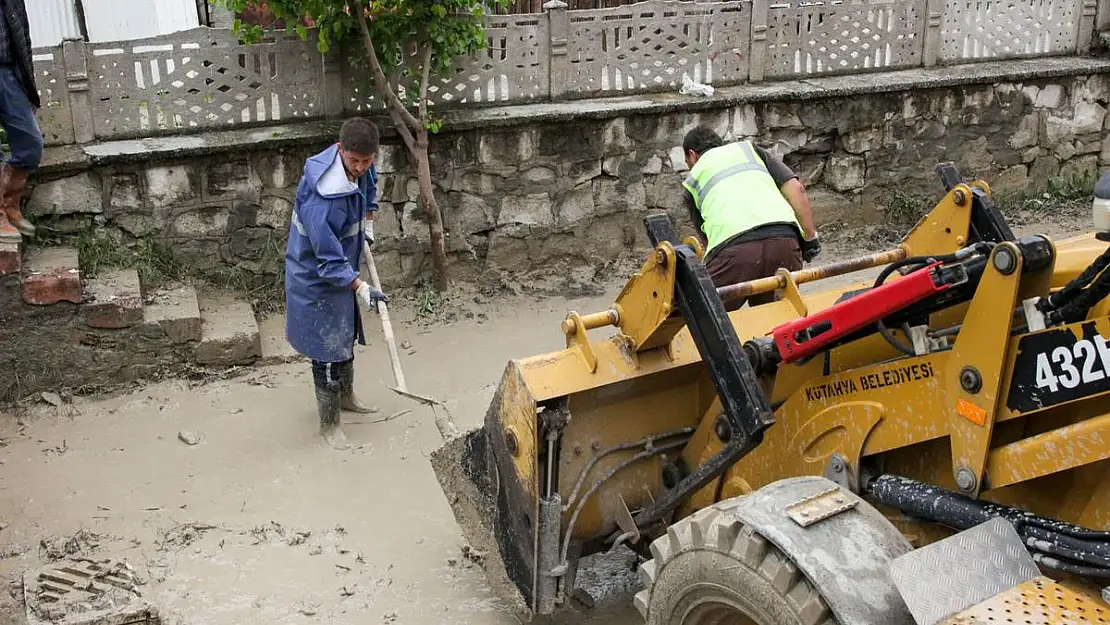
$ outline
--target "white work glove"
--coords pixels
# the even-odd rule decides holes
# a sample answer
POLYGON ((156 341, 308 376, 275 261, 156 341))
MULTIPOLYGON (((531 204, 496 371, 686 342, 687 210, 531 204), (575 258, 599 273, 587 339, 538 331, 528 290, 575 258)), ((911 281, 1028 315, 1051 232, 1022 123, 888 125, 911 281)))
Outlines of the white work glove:
POLYGON ((363 219, 363 229, 365 238, 368 245, 372 246, 374 242, 374 238, 373 221, 369 219, 363 219))
POLYGON ((381 291, 373 287, 368 283, 364 281, 358 288, 356 292, 358 296, 370 311, 378 312, 377 302, 389 302, 388 297, 381 291))

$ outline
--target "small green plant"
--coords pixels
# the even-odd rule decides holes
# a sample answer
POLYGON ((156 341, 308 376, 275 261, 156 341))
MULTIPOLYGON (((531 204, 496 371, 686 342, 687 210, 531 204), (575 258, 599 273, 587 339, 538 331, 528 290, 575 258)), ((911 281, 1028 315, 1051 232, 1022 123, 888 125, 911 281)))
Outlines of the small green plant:
POLYGON ((995 201, 1005 213, 1026 212, 1033 215, 1046 216, 1073 215, 1086 211, 1093 196, 1097 175, 1086 172, 1082 172, 1070 175, 1052 176, 1042 188, 1028 190, 1024 193, 1008 197, 1000 197, 995 201))
POLYGON ((910 227, 916 224, 932 207, 932 202, 927 198, 900 190, 894 190, 890 198, 885 204, 886 209, 885 214, 889 224, 902 227, 910 227))
POLYGON ((219 290, 232 292, 242 297, 251 303, 257 313, 264 314, 283 311, 285 304, 284 272, 275 273, 256 273, 239 265, 221 264, 215 268, 198 272, 198 276, 204 283, 219 290))
MULTIPOLYGON (((1088 172, 1055 176, 1048 179, 1047 184, 1019 193, 1004 194, 994 191, 994 203, 1005 214, 1027 212, 1036 215, 1053 214, 1051 215, 1072 214, 1088 209, 1098 177, 1088 172)), ((894 189, 883 202, 887 225, 902 229, 912 227, 934 207, 939 198, 932 198, 894 189)))
POLYGON ((424 284, 417 297, 416 315, 420 319, 426 320, 438 317, 443 312, 443 294, 437 291, 430 285, 424 284))
POLYGON ((80 264, 84 273, 90 277, 96 277, 102 269, 131 268, 136 269, 143 284, 155 286, 169 280, 179 279, 182 275, 182 269, 170 250, 150 239, 139 239, 131 243, 125 242, 119 234, 102 231, 82 232, 78 237, 77 244, 80 264))
POLYGON ((1078 199, 1089 200, 1093 195, 1098 176, 1089 172, 1081 172, 1068 176, 1056 176, 1049 179, 1046 191, 1049 195, 1065 200, 1073 200, 1078 199))
POLYGON ((275 236, 271 236, 259 256, 248 263, 220 263, 216 267, 198 272, 198 277, 209 285, 222 290, 234 292, 246 298, 260 314, 283 311, 285 303, 284 274, 284 244, 275 236))

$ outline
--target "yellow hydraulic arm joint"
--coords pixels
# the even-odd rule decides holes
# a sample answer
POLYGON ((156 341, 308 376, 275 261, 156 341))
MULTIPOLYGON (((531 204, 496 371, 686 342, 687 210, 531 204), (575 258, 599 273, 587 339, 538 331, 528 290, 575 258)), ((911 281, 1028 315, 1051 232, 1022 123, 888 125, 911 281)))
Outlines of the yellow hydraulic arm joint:
POLYGON ((1006 242, 995 246, 965 317, 950 357, 948 393, 951 403, 948 407, 953 474, 959 490, 969 497, 978 497, 983 488, 983 479, 999 403, 1003 369, 1007 359, 1014 315, 1022 275, 1023 261, 1020 251, 1014 243, 1006 242))
POLYGON ((662 241, 649 256, 640 269, 630 280, 616 299, 615 308, 619 316, 621 333, 630 338, 636 352, 668 345, 686 321, 680 315, 676 315, 674 298, 676 277, 676 259, 674 247, 668 241, 662 241))
POLYGON ((910 256, 951 253, 965 246, 968 241, 973 201, 973 188, 981 189, 988 197, 992 194, 989 185, 983 181, 977 180, 970 183, 960 183, 953 186, 933 209, 917 223, 903 241, 903 245, 910 256))
POLYGON ((636 352, 668 345, 675 335, 686 324, 681 316, 674 314, 674 299, 676 272, 675 250, 669 242, 660 243, 631 278, 618 296, 612 309, 581 316, 573 312, 562 322, 562 330, 566 334, 568 347, 575 346, 582 348, 591 370, 596 369, 596 361, 589 347, 586 333, 590 330, 608 326, 619 326, 622 334, 630 339, 636 352))

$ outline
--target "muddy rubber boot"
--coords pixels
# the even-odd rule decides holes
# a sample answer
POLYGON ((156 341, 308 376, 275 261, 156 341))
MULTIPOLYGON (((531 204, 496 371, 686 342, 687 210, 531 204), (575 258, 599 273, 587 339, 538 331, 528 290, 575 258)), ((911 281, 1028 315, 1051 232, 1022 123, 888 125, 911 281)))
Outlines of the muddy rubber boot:
POLYGON ((342 393, 342 399, 341 406, 342 410, 362 414, 367 414, 376 413, 378 410, 363 403, 354 391, 353 382, 353 362, 351 366, 346 368, 341 377, 342 393))
POLYGON ((316 387, 315 389, 320 421, 320 434, 326 443, 333 448, 340 450, 348 448, 346 438, 340 426, 340 391, 316 387))
POLYGON ((29 172, 13 168, 4 162, 0 167, 0 189, 2 189, 2 198, 0 202, 9 223, 23 236, 30 237, 35 234, 36 228, 21 214, 21 202, 23 194, 26 188, 29 172))
POLYGON ((0 243, 17 244, 21 243, 22 237, 19 231, 11 224, 7 218, 6 213, 0 210, 0 243))

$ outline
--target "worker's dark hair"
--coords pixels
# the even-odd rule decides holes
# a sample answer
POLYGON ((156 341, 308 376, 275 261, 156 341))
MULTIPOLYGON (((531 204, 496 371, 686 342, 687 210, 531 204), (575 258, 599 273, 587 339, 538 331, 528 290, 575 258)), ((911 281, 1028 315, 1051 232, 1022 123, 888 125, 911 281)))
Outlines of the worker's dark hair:
POLYGON ((692 150, 700 155, 716 147, 724 145, 724 140, 712 129, 704 125, 700 125, 688 132, 683 141, 682 146, 684 153, 692 150))
POLYGON ((365 155, 376 154, 379 148, 379 134, 376 125, 367 119, 363 118, 352 118, 343 123, 340 132, 340 145, 343 150, 365 155))

